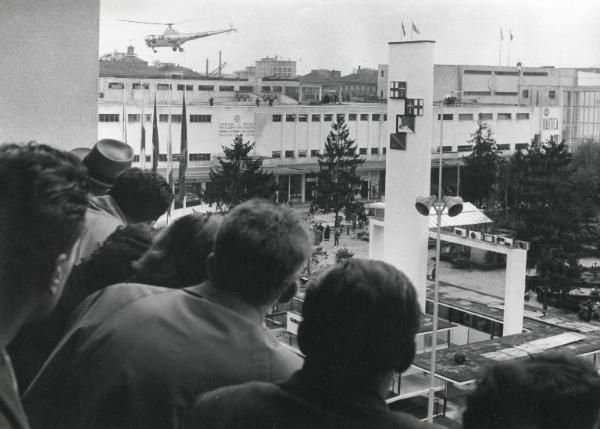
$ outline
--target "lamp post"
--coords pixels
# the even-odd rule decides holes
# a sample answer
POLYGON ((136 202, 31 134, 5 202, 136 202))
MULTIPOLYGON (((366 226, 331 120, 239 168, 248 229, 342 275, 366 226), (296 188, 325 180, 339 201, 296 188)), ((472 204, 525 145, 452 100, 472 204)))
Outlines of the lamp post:
POLYGON ((459 197, 442 197, 442 177, 443 133, 443 106, 447 98, 446 98, 440 102, 440 118, 441 119, 439 149, 438 192, 437 199, 435 196, 423 197, 418 197, 415 204, 415 207, 419 213, 425 216, 430 216, 430 209, 434 208, 436 215, 436 249, 435 264, 436 274, 434 280, 434 295, 432 324, 431 359, 430 380, 428 406, 428 422, 433 424, 433 416, 435 396, 435 383, 437 348, 439 293, 441 234, 442 213, 446 210, 448 215, 452 217, 461 213, 463 208, 463 200, 459 197))

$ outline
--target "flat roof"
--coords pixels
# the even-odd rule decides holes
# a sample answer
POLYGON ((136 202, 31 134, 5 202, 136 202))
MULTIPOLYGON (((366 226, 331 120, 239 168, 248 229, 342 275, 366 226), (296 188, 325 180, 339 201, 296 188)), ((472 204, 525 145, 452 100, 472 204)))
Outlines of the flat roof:
MULTIPOLYGON (((563 317, 557 317, 544 319, 535 315, 534 311, 526 306, 524 322, 523 327, 530 332, 496 338, 491 341, 485 341, 458 346, 451 345, 446 349, 438 350, 436 375, 440 378, 458 384, 468 384, 475 381, 482 367, 497 361, 482 355, 514 347, 532 341, 539 340, 561 334, 575 333, 583 338, 582 340, 552 348, 553 351, 567 351, 580 356, 600 351, 600 325, 576 321, 571 321, 563 317), (456 363, 454 359, 456 354, 464 355, 466 359, 463 364, 456 363), (587 328, 596 330, 587 332, 587 328)), ((503 319, 502 299, 497 297, 446 283, 440 282, 439 300, 441 304, 445 305, 488 318, 502 323, 503 319)), ((430 371, 430 353, 418 354, 413 364, 426 372, 430 371)), ((431 301, 433 297, 432 288, 428 288, 427 299, 431 301)), ((529 359, 526 355, 515 359, 529 359)))

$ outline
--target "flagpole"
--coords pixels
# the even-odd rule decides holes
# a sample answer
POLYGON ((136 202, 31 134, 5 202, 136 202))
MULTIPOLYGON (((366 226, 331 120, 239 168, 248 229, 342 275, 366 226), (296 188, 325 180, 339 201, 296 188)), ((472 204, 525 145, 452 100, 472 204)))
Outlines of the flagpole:
POLYGON ((172 84, 170 84, 169 95, 169 107, 168 112, 169 116, 168 121, 168 128, 167 151, 167 179, 172 191, 174 191, 174 185, 172 175, 172 116, 171 111, 172 113, 172 84))
POLYGON ((501 66, 501 57, 502 45, 503 37, 502 28, 500 28, 499 46, 499 56, 498 65, 501 66))
POLYGON ((123 87, 122 108, 122 113, 123 117, 122 128, 122 141, 126 143, 127 143, 127 130, 126 125, 127 121, 126 110, 126 105, 125 82, 122 83, 123 87))
POLYGON ((141 106, 140 121, 141 125, 140 132, 141 130, 140 154, 140 165, 141 169, 146 169, 145 140, 145 136, 144 119, 145 121, 144 112, 144 98, 143 85, 141 79, 140 81, 141 106))

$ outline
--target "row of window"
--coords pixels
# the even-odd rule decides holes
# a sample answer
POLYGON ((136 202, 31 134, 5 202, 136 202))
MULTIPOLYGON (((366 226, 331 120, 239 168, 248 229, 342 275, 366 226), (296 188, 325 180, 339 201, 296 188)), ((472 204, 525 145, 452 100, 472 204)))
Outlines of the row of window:
MULTIPOLYGON (((189 123, 211 123, 212 119, 212 115, 198 114, 191 114, 189 117, 189 123)), ((120 122, 120 114, 98 114, 99 122, 120 122)), ((127 121, 130 123, 139 123, 141 118, 141 114, 127 114, 127 121)), ((181 123, 182 119, 182 114, 170 114, 171 122, 176 123, 181 123)), ((169 114, 159 114, 158 122, 169 122, 169 114)), ((149 122, 153 119, 151 114, 145 114, 143 119, 147 122, 149 122)))
MULTIPOLYGON (((509 75, 518 76, 520 72, 516 71, 504 71, 482 70, 476 70, 468 69, 464 70, 464 74, 479 75, 490 75, 493 73, 497 75, 509 75)), ((548 76, 548 72, 523 71, 522 74, 524 76, 548 76)))
MULTIPOLYGON (((457 152, 469 152, 473 149, 473 145, 457 145, 457 152)), ((508 151, 512 148, 510 143, 506 143, 504 144, 496 144, 497 150, 504 151, 508 151)), ((529 148, 529 143, 515 143, 515 150, 525 150, 529 148)), ((447 153, 452 152, 453 146, 442 146, 442 152, 447 153)), ((433 151, 437 153, 440 149, 436 147, 433 151)))
MULTIPOLYGON (((261 92, 283 92, 283 86, 261 86, 261 92)), ((176 90, 190 92, 194 90, 194 85, 190 84, 176 84, 176 90)), ((118 89, 122 90, 125 89, 125 83, 121 82, 109 82, 108 87, 110 89, 118 89)), ((141 88, 148 90, 150 89, 150 83, 132 83, 132 90, 138 90, 141 88)), ((231 92, 236 90, 234 85, 220 85, 217 87, 219 92, 231 92)), ((174 84, 160 83, 156 83, 156 90, 169 90, 173 89, 174 84)), ((251 85, 239 85, 236 91, 243 92, 254 92, 255 88, 251 85)), ((215 85, 197 85, 198 91, 215 91, 215 85)))
MULTIPOLYGON (((464 96, 491 96, 492 94, 498 96, 518 96, 518 92, 510 91, 496 91, 492 93, 491 91, 464 91, 464 96)), ((556 90, 548 90, 548 99, 556 99, 556 90)), ((522 91, 522 98, 529 98, 530 92, 527 88, 522 91)))
MULTIPOLYGON (((211 153, 190 153, 188 157, 189 161, 211 161, 211 153)), ((159 162, 166 162, 168 159, 167 154, 159 154, 159 162)), ((177 162, 181 160, 180 154, 172 154, 172 160, 177 162)), ((140 155, 134 155, 133 162, 140 162, 140 155)), ((146 162, 151 162, 151 156, 146 154, 146 162)))
MULTIPOLYGON (((285 122, 308 122, 309 114, 285 114, 285 122)), ((324 122, 332 122, 335 114, 312 114, 310 115, 312 123, 321 121, 321 116, 324 122)), ((371 121, 380 121, 387 121, 387 114, 375 114, 371 114, 371 121)), ((284 114, 272 114, 272 122, 282 122, 284 114)), ((348 116, 348 121, 356 121, 359 115, 355 113, 350 113, 348 116)), ((346 120, 346 114, 336 114, 335 117, 337 121, 346 120)), ((360 114, 360 121, 369 121, 369 114, 360 114)))
MULTIPOLYGON (((473 113, 458 113, 458 121, 473 121, 475 117, 473 113)), ((478 113, 478 120, 494 120, 494 114, 492 113, 478 113)), ((527 112, 517 112, 515 116, 517 120, 526 120, 530 119, 530 114, 527 112)), ((497 113, 497 120, 512 120, 512 113, 497 113)), ((443 113, 443 121, 454 120, 454 114, 449 114, 443 113)), ((441 116, 439 113, 437 119, 440 120, 441 116)))
MULTIPOLYGON (((307 158, 307 150, 298 150, 297 153, 293 150, 286 150, 283 152, 284 158, 307 158)), ((320 149, 311 149, 310 152, 310 157, 316 158, 320 156, 320 149)), ((272 158, 278 159, 282 158, 282 152, 278 150, 276 151, 272 151, 272 158)), ((379 155, 379 148, 371 148, 370 155, 379 155)), ((367 148, 359 148, 359 155, 367 155, 367 148)), ((386 147, 382 148, 382 153, 386 155, 386 147)))

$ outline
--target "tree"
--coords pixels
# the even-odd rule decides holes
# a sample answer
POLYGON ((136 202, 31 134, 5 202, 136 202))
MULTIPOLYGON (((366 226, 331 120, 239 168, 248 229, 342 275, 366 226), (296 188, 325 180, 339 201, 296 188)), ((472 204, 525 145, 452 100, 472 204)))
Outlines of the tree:
POLYGON ((236 205, 254 197, 273 199, 277 188, 276 180, 272 173, 267 173, 262 170, 262 158, 249 156, 254 147, 254 143, 248 142, 244 143, 242 134, 235 136, 231 147, 223 146, 224 158, 219 159, 220 166, 209 171, 210 182, 207 183, 203 196, 210 206, 215 203, 218 210, 225 211, 236 205))
POLYGON ((468 142, 473 144, 473 148, 472 153, 467 156, 463 157, 465 166, 462 171, 464 178, 462 188, 462 195, 466 200, 483 202, 489 198, 493 193, 500 172, 501 162, 500 151, 497 149, 495 140, 491 129, 487 123, 478 121, 476 130, 472 134, 468 142))
POLYGON ((518 151, 510 158, 509 198, 508 204, 515 217, 516 236, 520 239, 529 241, 531 245, 528 255, 528 264, 536 266, 538 274, 544 286, 545 296, 551 290, 564 298, 573 284, 573 280, 579 277, 577 254, 580 249, 580 239, 582 219, 577 206, 577 193, 572 180, 572 157, 563 141, 559 144, 551 140, 540 144, 534 144, 526 154, 518 151))
POLYGON ((334 211, 335 215, 335 224, 338 225, 339 210, 355 204, 355 194, 361 183, 361 179, 356 173, 356 168, 364 162, 364 158, 359 157, 356 146, 353 139, 349 139, 349 133, 348 128, 343 119, 339 119, 332 124, 332 128, 325 142, 324 153, 320 155, 318 161, 320 170, 318 174, 317 204, 326 212, 334 211))

